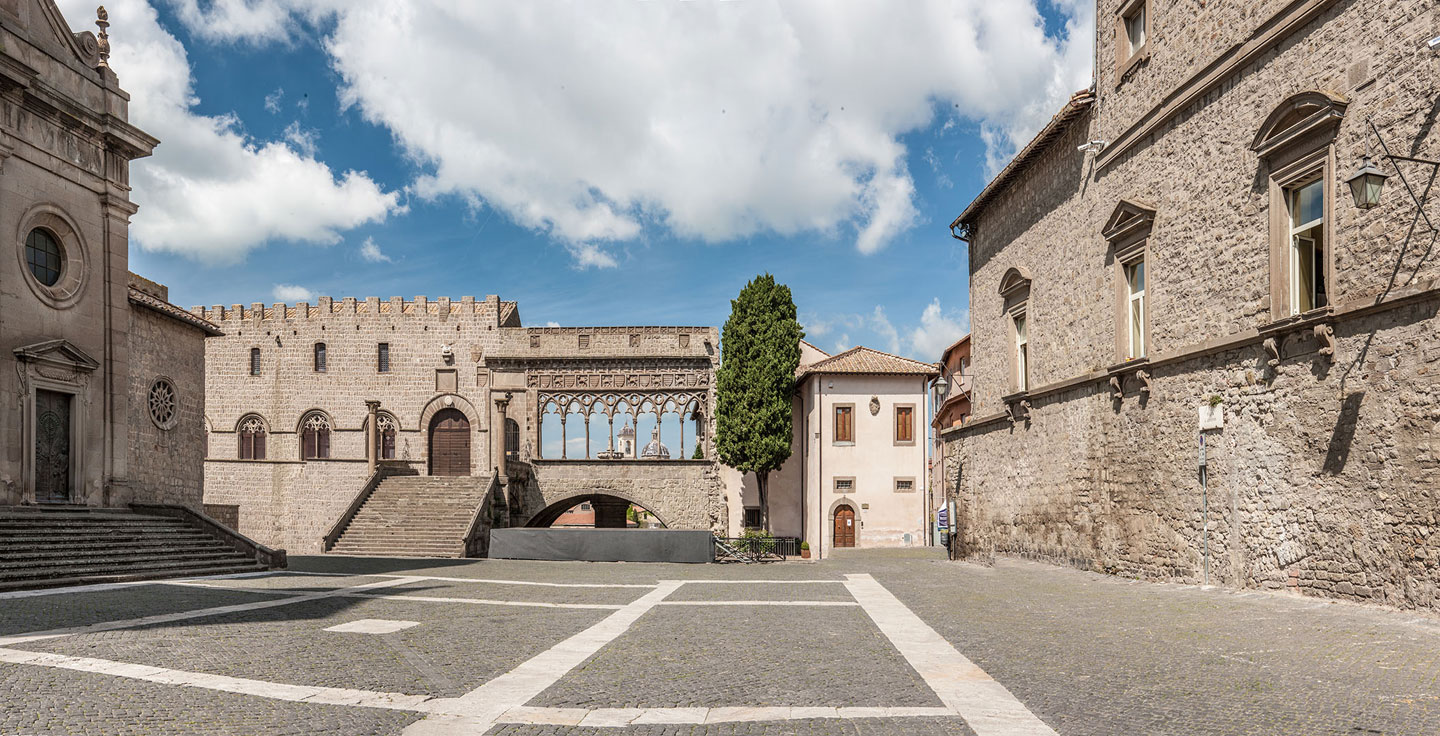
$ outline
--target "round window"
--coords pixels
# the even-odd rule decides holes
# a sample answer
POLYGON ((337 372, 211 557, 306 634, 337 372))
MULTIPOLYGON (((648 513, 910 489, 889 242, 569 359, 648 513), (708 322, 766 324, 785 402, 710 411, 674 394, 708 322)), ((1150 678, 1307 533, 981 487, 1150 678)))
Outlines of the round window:
POLYGON ((160 429, 169 430, 175 426, 177 418, 176 391, 168 379, 160 378, 153 383, 148 394, 148 408, 152 420, 160 429))
POLYGON ((52 234, 41 228, 35 228, 28 234, 25 247, 27 264, 31 272, 40 283, 46 286, 53 286, 59 281, 64 257, 60 244, 52 234))

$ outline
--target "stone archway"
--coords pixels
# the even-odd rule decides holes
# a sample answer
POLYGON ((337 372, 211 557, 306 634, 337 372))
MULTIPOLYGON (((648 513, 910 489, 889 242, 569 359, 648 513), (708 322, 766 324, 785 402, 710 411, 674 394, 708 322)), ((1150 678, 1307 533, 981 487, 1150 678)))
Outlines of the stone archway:
POLYGON ((578 504, 589 502, 595 513, 595 528, 626 528, 626 511, 632 504, 643 509, 659 520, 662 526, 668 527, 667 522, 652 510, 633 500, 609 491, 596 492, 573 495, 550 504, 530 518, 524 526, 535 528, 547 528, 553 525, 561 515, 578 504))

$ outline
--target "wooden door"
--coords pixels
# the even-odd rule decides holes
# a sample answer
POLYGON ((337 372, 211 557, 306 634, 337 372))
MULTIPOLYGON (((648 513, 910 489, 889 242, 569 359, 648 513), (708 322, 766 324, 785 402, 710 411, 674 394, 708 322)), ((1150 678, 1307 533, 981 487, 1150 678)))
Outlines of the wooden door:
POLYGON ((460 411, 452 408, 442 410, 435 415, 430 424, 430 471, 432 475, 447 476, 462 476, 470 474, 470 434, 468 420, 460 411))
POLYGON ((835 512, 834 523, 833 546, 837 548, 849 548, 855 546, 855 523, 856 525, 855 514, 852 508, 848 506, 841 506, 835 512))
POLYGON ((35 472, 36 500, 40 502, 66 502, 70 500, 71 432, 71 395, 42 390, 36 390, 35 472))

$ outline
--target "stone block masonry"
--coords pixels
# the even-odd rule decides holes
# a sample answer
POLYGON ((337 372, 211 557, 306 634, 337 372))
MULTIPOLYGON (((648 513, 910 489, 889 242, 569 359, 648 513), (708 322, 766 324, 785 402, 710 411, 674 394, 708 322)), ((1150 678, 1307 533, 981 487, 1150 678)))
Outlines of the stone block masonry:
MULTIPOLYGON (((1151 2, 1147 51, 1124 71, 1112 68, 1117 14, 1135 3, 1102 1, 1095 103, 1055 128, 961 217, 970 230, 974 421, 945 430, 945 491, 957 499, 961 552, 967 556, 1018 555, 1140 578, 1203 582, 1246 588, 1270 589, 1440 611, 1440 265, 1428 254, 1436 237, 1398 177, 1430 176, 1422 164, 1381 161, 1390 178, 1379 208, 1358 210, 1343 182, 1368 150, 1440 161, 1440 142, 1431 123, 1440 58, 1423 46, 1440 24, 1440 6, 1419 0, 1360 5, 1317 0, 1189 7, 1151 2), (1323 304, 1300 307, 1286 187, 1322 181, 1324 229, 1317 265, 1323 304), (1122 262, 1138 253, 1145 259, 1145 343, 1137 362, 1120 349, 1129 333, 1122 262), (1208 479, 1200 485, 1198 411, 1216 402, 1224 412, 1224 427, 1206 434, 1208 479), (1150 211, 1154 220, 1128 241, 1114 236, 1106 221, 1126 207, 1150 211), (1013 313, 1026 315, 1029 391, 1019 390, 1013 313), (1000 288, 1012 269, 1026 279, 1024 293, 1000 288), (1075 150, 1091 139, 1108 142, 1099 154, 1075 150)), ((1420 204, 1435 223, 1434 196, 1420 204)))
POLYGON ((514 491, 507 491, 510 522, 522 523, 558 499, 546 484, 559 476, 572 477, 576 490, 611 491, 660 513, 672 527, 707 529, 724 526, 723 500, 713 460, 660 463, 581 463, 592 475, 577 477, 575 467, 531 465, 539 455, 542 412, 573 404, 602 411, 624 400, 631 411, 648 411, 689 400, 704 420, 703 442, 713 434, 714 372, 718 359, 718 330, 710 327, 522 327, 517 304, 492 295, 481 299, 319 298, 317 304, 196 307, 192 312, 217 324, 226 336, 209 340, 206 358, 208 457, 205 465, 206 503, 238 506, 242 532, 297 553, 320 553, 322 537, 346 510, 371 473, 371 455, 420 474, 455 471, 432 463, 432 430, 441 419, 463 428, 459 453, 468 453, 470 476, 489 476, 497 467, 515 465, 514 491), (302 458, 306 427, 328 426, 328 458, 302 458), (264 428, 264 458, 241 458, 242 425, 264 428), (394 430, 393 442, 371 441, 369 402, 378 402, 377 428, 394 430), (509 447, 503 422, 515 422, 509 447), (536 477, 546 490, 528 492, 536 477), (393 458, 380 455, 393 446, 393 458))

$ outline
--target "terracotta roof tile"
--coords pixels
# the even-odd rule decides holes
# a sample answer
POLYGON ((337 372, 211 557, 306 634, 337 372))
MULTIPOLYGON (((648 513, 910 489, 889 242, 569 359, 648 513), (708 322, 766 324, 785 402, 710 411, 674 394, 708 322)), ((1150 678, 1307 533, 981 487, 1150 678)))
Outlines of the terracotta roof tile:
POLYGON ((901 375, 938 375, 938 371, 933 365, 893 355, 861 346, 806 366, 801 366, 797 371, 797 378, 810 374, 878 374, 901 375))

